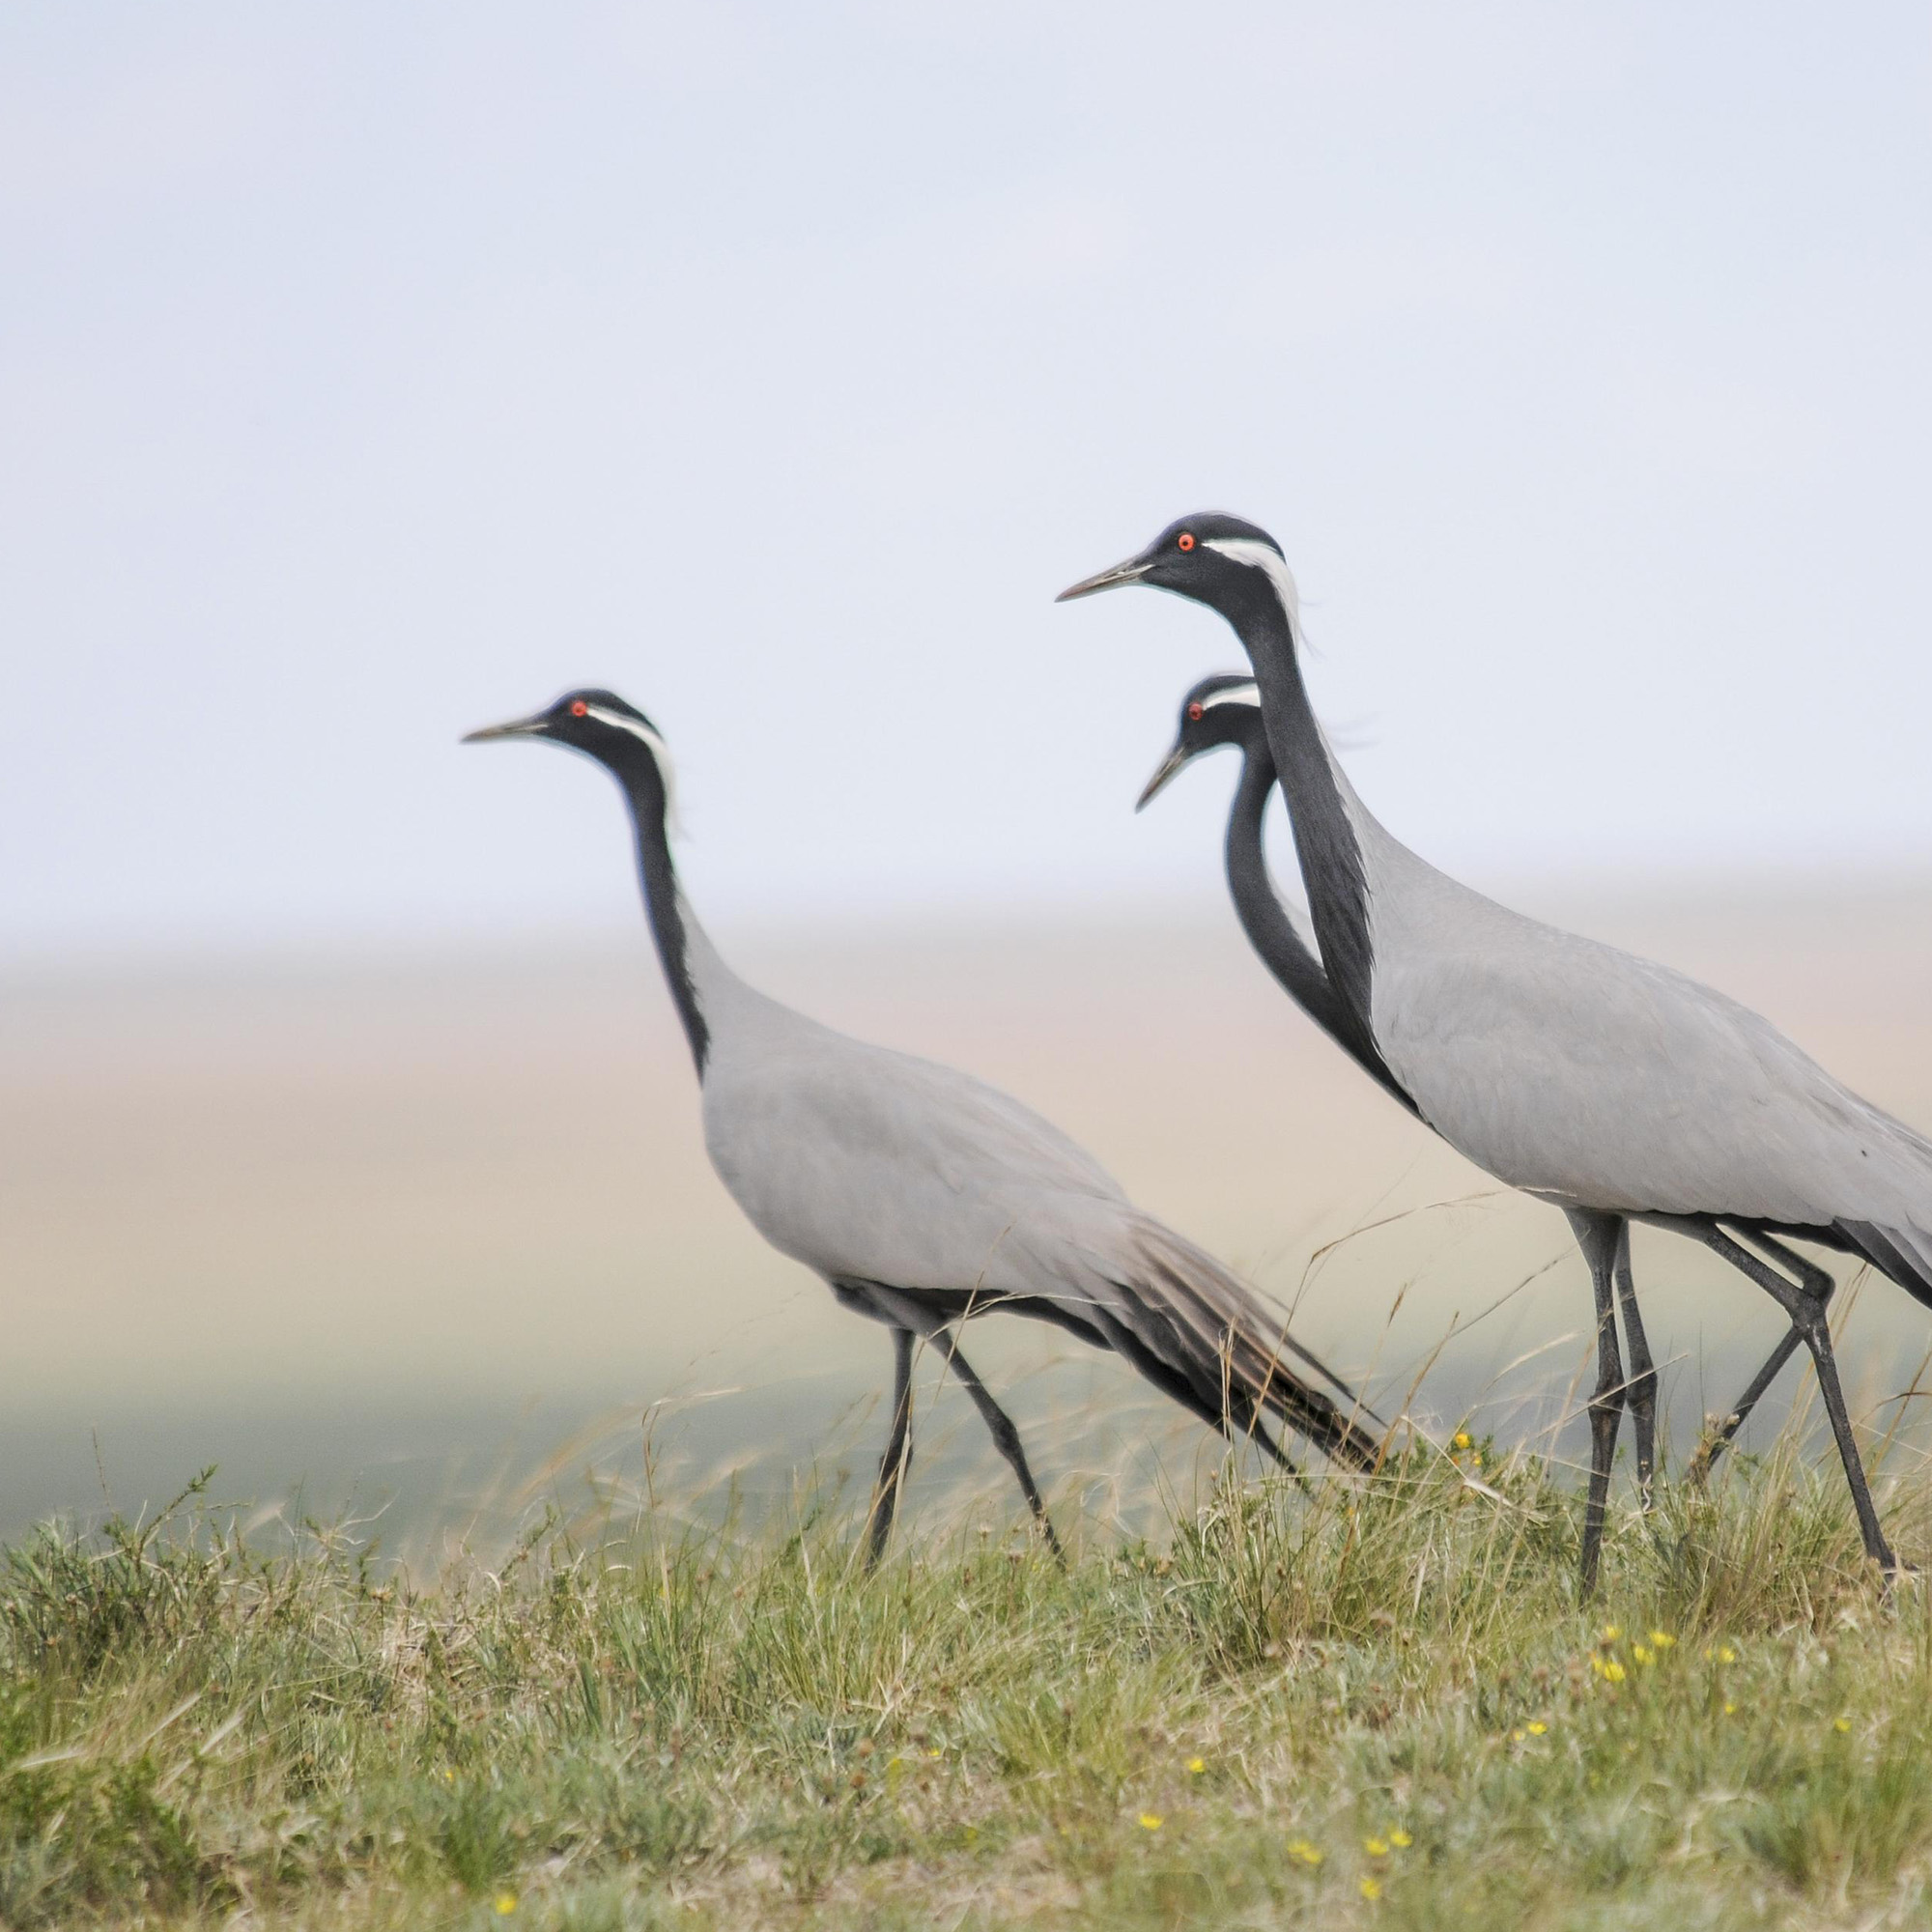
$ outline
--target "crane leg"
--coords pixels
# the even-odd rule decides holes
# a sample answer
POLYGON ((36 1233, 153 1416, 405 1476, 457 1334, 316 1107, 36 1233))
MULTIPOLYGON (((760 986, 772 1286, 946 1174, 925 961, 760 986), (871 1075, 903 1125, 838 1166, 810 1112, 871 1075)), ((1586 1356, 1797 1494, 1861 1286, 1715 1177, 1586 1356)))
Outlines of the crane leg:
POLYGON ((1648 1514, 1653 1504, 1658 1378, 1638 1307, 1632 1267, 1630 1224, 1620 1222, 1614 1270, 1616 1290, 1631 1364, 1627 1394, 1635 1440, 1636 1466, 1641 1507, 1648 1514))
POLYGON ((1742 1428, 1749 1414, 1804 1341, 1800 1328, 1794 1324, 1771 1354, 1747 1389, 1723 1416, 1693 1457, 1688 1474, 1700 1487, 1707 1482, 1712 1467, 1742 1428))
POLYGON ((1865 1552, 1889 1577, 1897 1574, 1900 1567, 1883 1533, 1853 1433, 1840 1383, 1827 1314, 1828 1293, 1820 1284, 1831 1282, 1827 1271, 1805 1262, 1779 1243, 1771 1244, 1800 1277, 1796 1283, 1735 1240, 1723 1229, 1714 1224, 1693 1228, 1707 1245, 1772 1295, 1786 1312, 1813 1360, 1820 1391, 1850 1487, 1865 1552))
MULTIPOLYGON (((1703 1485, 1719 1456, 1735 1437, 1757 1404, 1804 1339, 1799 1326, 1794 1323, 1740 1398, 1725 1413, 1692 1459, 1689 1473, 1692 1481, 1703 1485)), ((1817 1295, 1821 1306, 1827 1305, 1836 1287, 1835 1278, 1823 1268, 1814 1266, 1771 1236, 1753 1232, 1749 1238, 1805 1282, 1806 1288, 1817 1295)))
POLYGON ((949 1328, 935 1328, 931 1339, 943 1349, 946 1361, 960 1381, 985 1422, 996 1447, 1010 1466, 1048 1548, 1064 1562, 1064 1552, 1050 1521, 1026 1459, 1017 1429, 957 1348, 956 1338, 949 1328))
POLYGON ((1626 1252, 1627 1232, 1621 1217, 1575 1209, 1569 1217, 1591 1272, 1596 1313, 1598 1380, 1589 1406, 1592 1456, 1581 1548, 1579 1594, 1585 1601, 1594 1594, 1598 1579, 1602 1543, 1616 1437, 1625 1403, 1625 1385, 1616 1334, 1614 1275, 1618 1256, 1626 1252))
POLYGON ((894 1406, 889 1437, 881 1462, 869 1519, 867 1568, 874 1567, 881 1558, 891 1533, 903 1479, 910 1463, 911 1373, 915 1335, 909 1328, 894 1325, 892 1332, 895 1353, 894 1406))

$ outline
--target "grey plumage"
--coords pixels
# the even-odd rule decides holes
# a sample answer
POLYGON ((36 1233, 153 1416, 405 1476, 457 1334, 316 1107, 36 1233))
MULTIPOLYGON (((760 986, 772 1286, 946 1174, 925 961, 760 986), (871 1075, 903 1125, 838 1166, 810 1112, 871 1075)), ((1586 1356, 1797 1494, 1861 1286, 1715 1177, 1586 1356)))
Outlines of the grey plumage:
POLYGON ((1581 1560, 1585 1589, 1593 1584, 1616 1429, 1625 1394, 1612 1311, 1621 1299, 1641 1381, 1653 1382, 1630 1277, 1628 1222, 1638 1218, 1698 1237, 1774 1295, 1794 1328, 1740 1406, 1733 1427, 1801 1340, 1811 1353, 1869 1555, 1892 1568, 1851 1432, 1825 1313, 1832 1278, 1784 1245, 1794 1236, 1862 1255, 1922 1301, 1932 1302, 1932 1143, 1841 1086, 1759 1015, 1669 969, 1516 914, 1440 873, 1388 834, 1358 799, 1314 715, 1301 675, 1298 610, 1293 579, 1274 540, 1258 527, 1216 513, 1178 521, 1134 559, 1074 586, 1064 597, 1141 582, 1208 605, 1232 623, 1253 665, 1266 737, 1291 815, 1324 973, 1426 1122, 1500 1179, 1566 1208, 1590 1264, 1598 1312, 1599 1378, 1592 1404, 1592 1472, 1581 1560))
POLYGON ((609 693, 569 694, 548 712, 480 735, 544 736, 597 758, 618 779, 634 810, 648 914, 699 1065, 705 1145, 724 1184, 767 1241, 825 1278, 845 1305, 889 1324, 896 1338, 894 1425, 873 1521, 873 1549, 883 1544, 907 1454, 906 1382, 913 1333, 934 1339, 986 1418, 1049 1539, 1052 1535, 1013 1428, 958 1352, 954 1323, 1002 1307, 1049 1321, 1122 1356, 1157 1386, 1224 1433, 1250 1433, 1278 1456, 1261 1419, 1277 1416, 1332 1455, 1365 1467, 1378 1445, 1334 1401, 1286 1366, 1283 1354, 1297 1356, 1353 1405, 1348 1388, 1284 1333, 1284 1323, 1229 1269, 1130 1203, 1111 1176, 1056 1127, 1006 1094, 950 1067, 847 1037, 753 990, 730 969, 697 922, 675 880, 664 828, 668 754, 647 720, 609 693))
MULTIPOLYGON (((693 981, 713 1035, 702 1097, 707 1151, 727 1189, 767 1241, 832 1281, 879 1285, 920 1299, 943 1319, 1001 1305, 1038 1315, 1163 1370, 1218 1410, 1231 1366, 1237 1389, 1266 1385, 1282 1324, 1233 1273, 1130 1202, 1110 1175, 1057 1127, 1001 1092, 953 1068, 845 1037, 751 989, 729 970, 687 909, 693 981)), ((1320 1407, 1303 1409, 1296 1392, 1283 1385, 1279 1411, 1320 1439, 1335 1439, 1320 1407)))
POLYGON ((1855 1246, 1884 1241, 1911 1293, 1932 1302, 1932 1143, 1847 1089, 1758 1013, 1667 967, 1519 915, 1440 873, 1395 841, 1348 791, 1369 879, 1374 965, 1371 1020, 1377 1041, 1426 1120, 1468 1156, 1512 1184, 1558 1203, 1633 1216, 1706 1214, 1801 1235, 1835 1228, 1855 1246))

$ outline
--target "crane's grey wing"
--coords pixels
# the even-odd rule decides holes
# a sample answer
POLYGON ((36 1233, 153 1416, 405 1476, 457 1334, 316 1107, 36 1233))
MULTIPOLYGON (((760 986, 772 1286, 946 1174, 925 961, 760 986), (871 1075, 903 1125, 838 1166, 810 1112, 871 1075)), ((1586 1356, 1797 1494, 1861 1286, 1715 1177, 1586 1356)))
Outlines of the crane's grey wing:
POLYGON ((1281 1413, 1324 1448, 1365 1464, 1376 1453, 1374 1441, 1280 1362, 1283 1347, 1310 1361, 1244 1284, 1189 1243, 1132 1207, 1108 1174, 1062 1132, 1008 1095, 952 1069, 804 1026, 767 1039, 759 1054, 720 1053, 706 1076, 706 1139, 721 1178, 771 1244, 828 1277, 954 1297, 969 1293, 980 1306, 1046 1304, 1065 1324, 1122 1352, 1151 1380, 1214 1421, 1281 1413))
POLYGON ((720 1057, 703 1094, 707 1146, 725 1184, 768 1240, 824 1274, 930 1291, 980 1288, 989 1294, 1018 1294, 1033 1286, 1043 1232, 1080 1243, 1132 1212, 1120 1184, 1075 1142, 1011 1097, 957 1070, 806 1025, 765 1041, 759 1051, 720 1057))
POLYGON ((1009 1288, 1009 1233, 1042 1194, 1125 1203, 1117 1182, 1072 1140, 1004 1094, 950 1067, 870 1046, 808 1023, 759 1043, 721 1051, 704 1086, 706 1145, 723 1180, 751 1219, 773 1244, 826 1275, 886 1282, 908 1289, 1009 1288))
POLYGON ((1508 914, 1446 949, 1397 948, 1375 961, 1374 1026, 1388 1061, 1429 1122, 1468 1156, 1512 1184, 1560 1200, 1631 1212, 1719 1215, 1799 1228, 1860 1224, 1885 1232, 1922 1264, 1932 1261, 1932 1143, 1844 1088, 1761 1015, 1668 968, 1508 914))

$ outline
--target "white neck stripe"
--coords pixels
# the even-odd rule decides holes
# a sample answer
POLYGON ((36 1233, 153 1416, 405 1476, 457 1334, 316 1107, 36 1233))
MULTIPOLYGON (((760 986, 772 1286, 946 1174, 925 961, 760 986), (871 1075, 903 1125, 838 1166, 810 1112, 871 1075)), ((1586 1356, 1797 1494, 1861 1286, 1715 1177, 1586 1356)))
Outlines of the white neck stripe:
POLYGON ((1209 548, 1236 562, 1263 570, 1269 580, 1286 615, 1294 644, 1298 650, 1303 642, 1299 612, 1298 590, 1289 566, 1272 545, 1254 539, 1210 539, 1206 540, 1209 548))
POLYGON ((585 715, 607 725, 625 731, 646 746, 657 764, 666 793, 668 822, 675 823, 675 768, 665 741, 652 727, 638 719, 600 705, 588 704, 585 715))

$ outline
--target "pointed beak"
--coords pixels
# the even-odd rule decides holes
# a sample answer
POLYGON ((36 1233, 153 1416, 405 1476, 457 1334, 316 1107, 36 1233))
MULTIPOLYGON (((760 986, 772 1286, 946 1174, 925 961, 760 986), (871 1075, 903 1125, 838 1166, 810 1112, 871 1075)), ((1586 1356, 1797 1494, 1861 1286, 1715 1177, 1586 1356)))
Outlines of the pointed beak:
POLYGON ((468 744, 526 735, 543 735, 546 719, 539 714, 479 728, 464 735, 460 742, 468 744))
POLYGON ((1071 601, 1122 585, 1134 583, 1142 580, 1152 566, 1151 560, 1144 556, 1136 556, 1077 582, 1058 594, 1056 602, 1071 601))
POLYGON ((1134 809, 1137 813, 1146 808, 1190 761, 1190 755, 1178 742, 1152 775, 1137 800, 1134 809))

